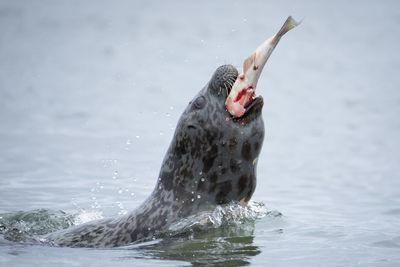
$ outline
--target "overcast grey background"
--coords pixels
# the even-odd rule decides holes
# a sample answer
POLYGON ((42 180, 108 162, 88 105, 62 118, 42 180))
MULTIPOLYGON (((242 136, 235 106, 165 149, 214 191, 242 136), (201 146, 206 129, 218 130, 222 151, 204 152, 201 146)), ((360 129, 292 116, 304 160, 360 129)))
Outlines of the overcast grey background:
MULTIPOLYGON (((284 217, 278 220, 264 219, 256 223, 252 245, 257 248, 257 256, 245 256, 243 261, 258 266, 398 266, 400 262, 400 137, 399 45, 400 7, 397 1, 90 1, 4 1, 0 2, 0 212, 46 208, 76 212, 82 209, 110 216, 132 209, 147 197, 155 184, 159 168, 180 114, 190 100, 207 81, 217 66, 230 63, 240 68, 243 61, 262 41, 276 32, 289 14, 303 20, 302 24, 284 37, 271 57, 258 84, 258 93, 263 95, 265 102, 263 114, 266 125, 266 138, 258 166, 258 185, 253 199, 283 213, 284 217)), ((179 262, 166 258, 142 258, 134 251, 72 250, 30 246, 15 246, 5 243, 0 246, 0 265, 14 266, 129 265, 187 265, 196 260, 182 256, 179 262)))

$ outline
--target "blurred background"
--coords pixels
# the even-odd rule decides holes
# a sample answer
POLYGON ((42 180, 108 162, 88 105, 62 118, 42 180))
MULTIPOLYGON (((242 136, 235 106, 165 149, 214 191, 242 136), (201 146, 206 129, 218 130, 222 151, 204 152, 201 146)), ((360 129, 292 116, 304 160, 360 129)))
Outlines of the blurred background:
MULTIPOLYGON (((150 194, 156 182, 158 171, 180 115, 190 100, 205 84, 219 65, 231 63, 241 69, 242 62, 259 44, 278 30, 289 14, 303 23, 284 36, 269 60, 258 83, 258 93, 263 95, 265 102, 263 113, 266 126, 266 137, 258 165, 258 184, 253 200, 282 213, 284 217, 276 220, 265 219, 256 222, 251 244, 257 253, 244 256, 243 264, 282 266, 396 266, 400 263, 400 90, 400 56, 398 49, 400 38, 400 5, 397 1, 172 1, 12 1, 0 0, 0 213, 41 208, 60 209, 69 212, 94 212, 100 216, 114 216, 133 209, 150 194)), ((0 246, 0 263, 19 265, 50 262, 67 266, 84 262, 94 264, 101 259, 103 265, 126 265, 138 262, 143 265, 185 265, 193 263, 193 258, 184 257, 153 259, 144 259, 137 255, 125 257, 126 251, 99 252, 29 247, 15 247, 8 244, 0 246)))

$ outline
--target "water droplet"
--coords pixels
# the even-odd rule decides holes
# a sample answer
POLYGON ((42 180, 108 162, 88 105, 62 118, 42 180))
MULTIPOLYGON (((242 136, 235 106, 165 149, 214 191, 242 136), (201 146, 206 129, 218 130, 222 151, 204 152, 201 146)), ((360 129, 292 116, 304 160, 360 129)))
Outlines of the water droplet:
POLYGON ((201 178, 201 182, 204 182, 205 180, 205 178, 201 178))
POLYGON ((192 191, 191 194, 194 194, 194 191, 192 191))
POLYGON ((138 139, 141 137, 138 135, 134 136, 138 139))
POLYGON ((103 189, 105 187, 102 185, 101 184, 100 189, 103 189))
POLYGON ((132 196, 133 196, 136 194, 134 193, 129 194, 132 196))
POLYGON ((201 170, 199 173, 199 175, 202 175, 203 174, 201 170))
POLYGON ((174 110, 174 107, 172 106, 170 106, 170 110, 174 110))
POLYGON ((122 194, 123 192, 124 191, 120 188, 118 191, 118 194, 122 194))
POLYGON ((191 202, 194 202, 194 198, 193 199, 192 197, 191 202))
POLYGON ((200 199, 201 197, 201 195, 197 195, 197 198, 200 199))
POLYGON ((131 144, 131 140, 129 138, 126 142, 126 145, 130 145, 131 144))

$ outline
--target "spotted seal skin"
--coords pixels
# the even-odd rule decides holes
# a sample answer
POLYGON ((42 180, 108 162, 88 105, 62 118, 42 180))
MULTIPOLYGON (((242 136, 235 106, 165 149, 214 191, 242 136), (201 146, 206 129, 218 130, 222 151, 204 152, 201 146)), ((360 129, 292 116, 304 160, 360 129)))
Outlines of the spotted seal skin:
POLYGON ((207 209, 234 201, 243 203, 247 203, 253 194, 256 186, 256 172, 257 160, 262 146, 264 135, 264 125, 261 113, 263 105, 263 99, 259 96, 247 108, 246 114, 238 119, 234 119, 227 111, 224 104, 231 88, 238 75, 236 68, 230 65, 223 65, 216 70, 211 79, 189 104, 180 118, 172 141, 163 161, 156 187, 148 199, 135 210, 128 214, 121 217, 99 220, 90 222, 50 234, 44 237, 45 241, 57 246, 82 247, 113 247, 141 241, 160 236, 167 231, 170 225, 180 219, 207 209))

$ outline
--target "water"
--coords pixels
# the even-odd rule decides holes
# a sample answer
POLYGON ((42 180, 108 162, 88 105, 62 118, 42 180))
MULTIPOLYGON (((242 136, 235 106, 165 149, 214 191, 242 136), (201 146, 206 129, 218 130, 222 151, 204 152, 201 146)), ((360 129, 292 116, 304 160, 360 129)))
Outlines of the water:
POLYGON ((399 54, 397 50, 399 41, 400 9, 397 1, 288 1, 281 3, 258 1, 181 2, 177 1, 136 3, 124 1, 0 1, 0 213, 44 209, 80 215, 83 221, 122 214, 140 204, 153 189, 161 162, 180 114, 188 102, 206 82, 215 68, 221 64, 232 63, 239 67, 244 59, 258 44, 277 30, 289 14, 304 19, 302 24, 284 37, 270 59, 258 84, 258 91, 265 99, 263 114, 266 125, 266 138, 258 166, 258 184, 253 200, 283 214, 279 216, 265 216, 239 227, 219 227, 209 231, 122 248, 105 250, 57 248, 12 243, 0 237, 0 266, 71 266, 75 265, 128 266, 184 266, 205 264, 271 266, 400 266, 400 131, 399 54))

